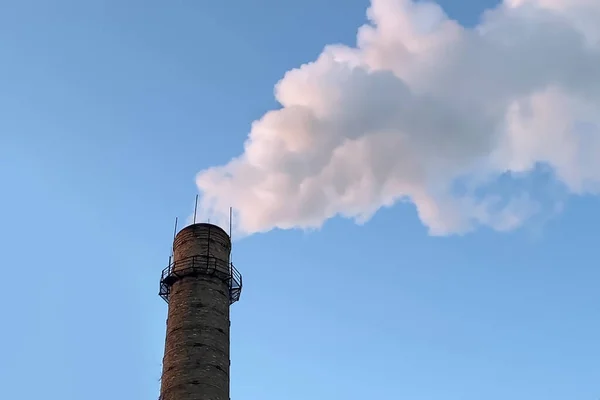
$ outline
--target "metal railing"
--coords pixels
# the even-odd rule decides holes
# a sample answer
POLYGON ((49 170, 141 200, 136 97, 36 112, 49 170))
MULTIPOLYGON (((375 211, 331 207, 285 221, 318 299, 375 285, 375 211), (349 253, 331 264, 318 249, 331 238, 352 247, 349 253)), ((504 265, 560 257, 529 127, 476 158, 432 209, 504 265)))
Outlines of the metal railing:
POLYGON ((175 261, 171 263, 162 271, 160 283, 159 295, 168 303, 172 285, 178 281, 185 277, 192 276, 206 275, 215 276, 224 281, 228 285, 229 291, 230 305, 239 300, 242 288, 242 276, 232 263, 215 257, 203 255, 197 255, 175 261))

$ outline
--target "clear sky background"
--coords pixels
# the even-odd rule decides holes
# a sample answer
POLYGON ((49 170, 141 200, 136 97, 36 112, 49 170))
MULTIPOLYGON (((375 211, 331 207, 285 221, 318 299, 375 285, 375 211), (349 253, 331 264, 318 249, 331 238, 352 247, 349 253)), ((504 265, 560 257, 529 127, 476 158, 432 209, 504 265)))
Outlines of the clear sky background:
MULTIPOLYGON (((186 217, 193 207, 195 174, 203 168, 224 163, 240 152, 252 121, 274 106, 273 85, 290 69, 315 58, 326 43, 354 43, 357 27, 364 23, 367 0, 142 1, 0 1, 0 243, 3 275, 0 372, 1 398, 16 400, 59 399, 64 400, 157 399, 165 332, 166 304, 157 296, 160 271, 167 265, 175 216, 186 217)), ((600 217, 600 202, 594 197, 570 197, 563 212, 545 223, 502 234, 484 228, 465 236, 429 237, 410 203, 382 209, 364 226, 339 218, 328 221, 319 232, 273 231, 248 237, 234 244, 234 263, 244 275, 244 294, 232 310, 231 397, 235 400, 305 399, 508 400, 597 399, 600 394, 600 308, 597 228, 600 217)), ((450 16, 470 26, 493 1, 440 1, 450 16)))

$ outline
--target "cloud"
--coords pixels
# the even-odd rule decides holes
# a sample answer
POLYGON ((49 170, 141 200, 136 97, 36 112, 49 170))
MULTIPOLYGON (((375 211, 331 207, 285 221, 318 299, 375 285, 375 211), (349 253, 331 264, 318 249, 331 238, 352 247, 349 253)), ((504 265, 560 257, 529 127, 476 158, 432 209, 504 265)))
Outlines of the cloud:
POLYGON ((401 201, 414 203, 420 220, 435 235, 463 233, 484 225, 500 231, 517 228, 542 209, 541 200, 525 189, 495 194, 492 184, 502 176, 521 176, 534 173, 541 164, 551 169, 555 180, 571 194, 600 193, 600 2, 596 0, 510 0, 484 13, 478 26, 467 28, 448 18, 438 4, 405 0, 373 0, 367 14, 369 22, 358 29, 356 46, 328 45, 316 60, 287 72, 275 87, 275 97, 281 106, 253 122, 243 153, 226 164, 201 171, 197 177, 202 211, 217 218, 227 216, 230 205, 234 208, 239 231, 248 234, 278 228, 314 228, 338 214, 361 223, 366 221, 379 209, 401 201))

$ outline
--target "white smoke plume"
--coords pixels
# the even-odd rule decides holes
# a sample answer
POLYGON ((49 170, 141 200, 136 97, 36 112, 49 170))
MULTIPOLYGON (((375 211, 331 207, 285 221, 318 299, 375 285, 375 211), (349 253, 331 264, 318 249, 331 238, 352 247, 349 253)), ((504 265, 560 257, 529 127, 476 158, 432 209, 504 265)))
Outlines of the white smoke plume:
POLYGON ((450 19, 436 3, 407 0, 373 0, 367 13, 368 23, 358 29, 356 46, 326 45, 318 59, 286 73, 275 87, 275 97, 282 107, 253 122, 243 153, 223 166, 206 169, 197 175, 202 211, 216 218, 227 217, 230 205, 235 209, 238 232, 248 234, 278 228, 315 228, 336 215, 367 221, 379 208, 403 201, 414 203, 420 219, 434 235, 463 233, 482 225, 506 231, 520 226, 542 208, 541 201, 525 191, 496 194, 483 190, 504 176, 527 176, 544 166, 568 193, 600 193, 600 0, 509 0, 482 15, 480 24, 469 29, 450 19))

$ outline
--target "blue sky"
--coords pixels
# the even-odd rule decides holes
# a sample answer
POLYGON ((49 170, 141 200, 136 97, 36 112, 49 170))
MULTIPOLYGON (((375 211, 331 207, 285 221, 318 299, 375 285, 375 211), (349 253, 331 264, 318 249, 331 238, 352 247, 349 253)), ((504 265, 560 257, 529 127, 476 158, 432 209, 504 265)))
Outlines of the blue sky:
MULTIPOLYGON (((196 192, 194 177, 198 170, 226 162, 240 152, 251 122, 275 105, 272 86, 290 69, 315 58, 326 43, 353 43, 368 3, 362 0, 284 2, 272 0, 210 2, 108 1, 85 2, 61 0, 53 1, 0 2, 0 179, 4 190, 0 200, 0 245, 4 252, 2 355, 0 365, 3 399, 157 399, 165 330, 166 306, 157 294, 160 271, 167 265, 174 217, 189 215, 196 192)), ((528 226, 506 234, 484 229, 464 236, 430 237, 409 203, 382 209, 363 227, 336 217, 317 232, 275 231, 246 238, 234 244, 234 262, 244 276, 244 294, 232 310, 232 399, 348 399, 472 400, 591 399, 600 396, 599 376, 598 247, 593 233, 600 218, 600 203, 595 197, 570 197, 563 211, 542 226, 528 226)), ((440 1, 450 16, 470 26, 493 1, 440 1)))

